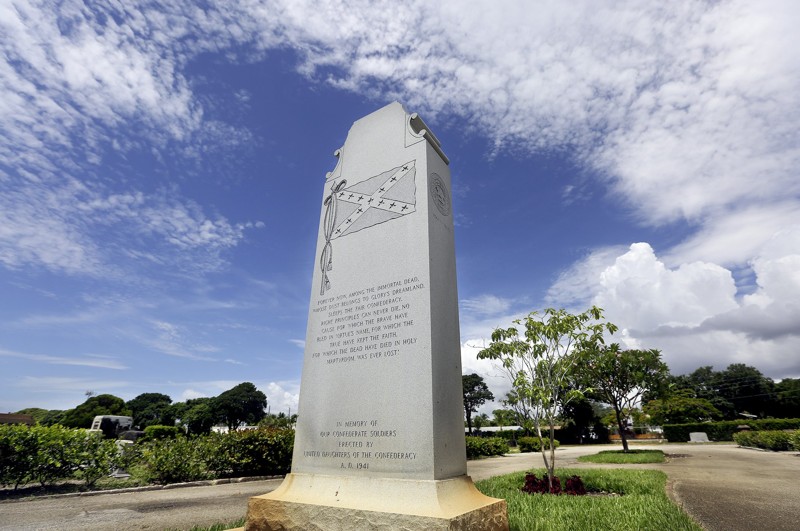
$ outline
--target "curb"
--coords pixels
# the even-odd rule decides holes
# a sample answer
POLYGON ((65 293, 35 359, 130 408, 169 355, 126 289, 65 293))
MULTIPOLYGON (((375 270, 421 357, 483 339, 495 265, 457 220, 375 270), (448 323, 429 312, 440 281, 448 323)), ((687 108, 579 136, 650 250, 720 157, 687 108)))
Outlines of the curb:
POLYGON ((0 500, 0 504, 12 502, 20 502, 44 499, 64 498, 116 494, 185 488, 189 487, 212 486, 236 483, 242 483, 278 479, 286 477, 283 475, 275 476, 255 476, 196 481, 161 485, 151 485, 136 487, 68 493, 61 494, 35 495, 14 499, 0 500))

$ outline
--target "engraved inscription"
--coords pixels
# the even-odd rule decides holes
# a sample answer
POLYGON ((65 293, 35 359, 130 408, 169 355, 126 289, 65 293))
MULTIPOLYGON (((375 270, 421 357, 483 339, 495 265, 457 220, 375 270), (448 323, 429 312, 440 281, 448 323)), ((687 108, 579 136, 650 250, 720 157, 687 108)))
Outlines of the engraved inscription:
POLYGON ((339 364, 363 361, 387 359, 402 355, 404 348, 415 345, 419 339, 410 332, 414 324, 412 304, 407 294, 426 287, 416 275, 353 291, 349 293, 317 300, 312 312, 320 315, 320 327, 310 352, 311 359, 319 359, 328 364, 339 364))

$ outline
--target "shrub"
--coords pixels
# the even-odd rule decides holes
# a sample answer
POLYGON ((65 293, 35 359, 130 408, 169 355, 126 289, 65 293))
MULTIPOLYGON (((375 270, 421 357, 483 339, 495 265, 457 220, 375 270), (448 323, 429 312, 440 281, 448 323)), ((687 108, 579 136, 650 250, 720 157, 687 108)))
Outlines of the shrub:
MULTIPOLYGON (((537 437, 523 437, 518 440, 518 447, 520 448, 520 452, 537 452, 541 451, 541 440, 537 437)), ((558 440, 554 439, 553 444, 555 448, 559 448, 560 444, 558 440)))
POLYGON ((0 483, 4 486, 12 484, 15 490, 21 485, 27 482, 33 469, 33 464, 39 448, 39 441, 35 431, 26 425, 0 425, 0 483))
POLYGON ((170 439, 178 437, 181 433, 180 429, 174 426, 158 425, 145 426, 143 439, 144 441, 151 440, 170 439))
POLYGON ((278 475, 288 472, 291 467, 291 462, 294 439, 294 431, 290 429, 282 429, 265 427, 251 430, 233 431, 226 434, 213 434, 205 438, 208 447, 207 462, 208 468, 220 476, 278 475))
POLYGON ((37 481, 43 486, 55 481, 68 478, 79 469, 81 462, 81 456, 86 440, 87 434, 85 430, 70 429, 59 425, 55 425, 50 427, 36 426, 29 427, 36 440, 34 454, 30 460, 32 467, 30 471, 30 479, 37 481))
POLYGON ((466 443, 466 451, 468 459, 475 459, 484 456, 489 456, 502 455, 509 452, 509 447, 508 443, 505 439, 498 437, 492 437, 488 438, 467 436, 465 437, 466 443))
POLYGON ((735 421, 727 421, 703 423, 675 424, 662 426, 666 438, 671 442, 685 442, 689 440, 689 432, 705 432, 711 441, 732 441, 734 433, 738 432, 738 426, 747 425, 752 431, 785 430, 800 429, 800 419, 759 419, 757 420, 735 421))
POLYGON ((800 431, 796 431, 791 435, 790 439, 793 449, 797 451, 800 451, 800 431))
POLYGON ((205 450, 207 446, 201 438, 178 437, 173 439, 163 439, 146 442, 141 445, 141 462, 147 472, 147 480, 162 484, 206 479, 209 475, 206 465, 207 458, 205 450))
POLYGON ((796 438, 799 432, 793 432, 775 430, 771 431, 744 432, 733 434, 734 441, 741 446, 753 447, 775 451, 784 451, 791 450, 794 446, 793 442, 796 438))
POLYGON ((108 440, 94 434, 87 434, 83 442, 79 457, 80 477, 84 480, 86 487, 92 487, 99 479, 108 475, 111 471, 120 461, 120 450, 114 440, 108 440))

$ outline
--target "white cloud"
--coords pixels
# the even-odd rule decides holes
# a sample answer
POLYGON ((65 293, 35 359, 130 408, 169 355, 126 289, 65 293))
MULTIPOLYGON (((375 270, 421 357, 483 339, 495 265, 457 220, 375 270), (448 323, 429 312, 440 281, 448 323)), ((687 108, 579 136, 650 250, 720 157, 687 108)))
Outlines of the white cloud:
MULTIPOLYGON (((743 363, 754 366, 774 378, 800 376, 800 360, 795 356, 800 344, 800 233, 800 227, 788 227, 773 235, 752 261, 756 285, 754 293, 738 296, 730 271, 716 264, 705 262, 689 262, 670 269, 646 243, 634 244, 605 269, 577 264, 569 270, 574 274, 585 274, 585 278, 574 278, 572 282, 591 290, 592 302, 604 308, 606 318, 622 329, 613 339, 630 348, 659 348, 674 374, 687 373, 703 365, 713 365, 719 369, 733 363, 743 363)), ((557 284, 550 292, 557 297, 557 284)), ((595 257, 590 254, 586 260, 591 263, 595 257)))
POLYGON ((289 339, 288 341, 296 346, 301 349, 305 349, 305 340, 303 339, 289 339))
POLYGON ((628 252, 618 257, 613 265, 602 272, 599 279, 599 291, 595 297, 595 303, 605 309, 607 319, 628 330, 651 330, 660 325, 675 325, 696 326, 709 317, 736 307, 735 297, 736 287, 731 273, 718 265, 700 262, 685 264, 674 270, 667 269, 656 257, 651 247, 645 243, 632 244, 628 252))
POLYGON ((81 357, 69 357, 26 353, 8 350, 0 348, 0 357, 11 357, 24 359, 35 362, 39 362, 48 364, 81 366, 99 368, 122 370, 129 368, 117 360, 116 358, 108 356, 88 355, 81 357))
POLYGON ((461 345, 462 374, 477 374, 483 378, 487 386, 494 396, 494 400, 487 402, 479 408, 478 413, 485 413, 491 417, 494 409, 502 408, 502 401, 511 389, 511 384, 504 372, 497 366, 497 362, 485 359, 478 359, 477 355, 480 350, 488 345, 488 341, 481 339, 475 339, 464 341, 461 345))
POLYGON ((259 386, 259 389, 263 391, 267 397, 270 413, 277 414, 281 412, 295 414, 298 412, 300 386, 300 382, 295 380, 288 381, 270 382, 263 386, 259 386))
POLYGON ((462 312, 473 315, 495 315, 505 313, 510 309, 512 302, 511 300, 499 297, 489 294, 484 294, 477 297, 469 299, 461 299, 460 304, 462 312))
POLYGON ((545 298, 546 303, 555 306, 577 308, 577 311, 584 311, 594 295, 600 275, 606 268, 613 264, 617 257, 624 253, 625 249, 623 246, 613 246, 611 247, 599 248, 591 251, 567 269, 559 274, 556 280, 549 289, 545 298))
POLYGON ((181 394, 180 397, 181 397, 179 401, 183 401, 184 402, 191 399, 201 398, 209 396, 204 393, 190 388, 186 388, 181 394))

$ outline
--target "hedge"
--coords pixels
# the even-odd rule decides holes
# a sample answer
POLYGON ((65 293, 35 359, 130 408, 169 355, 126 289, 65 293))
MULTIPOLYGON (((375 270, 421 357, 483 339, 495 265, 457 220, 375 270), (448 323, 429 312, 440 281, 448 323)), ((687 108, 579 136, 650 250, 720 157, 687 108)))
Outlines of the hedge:
POLYGON ((115 440, 108 440, 82 429, 71 429, 58 426, 0 425, 0 485, 16 488, 31 482, 37 482, 44 485, 69 479, 81 479, 91 488, 99 479, 106 476, 115 468, 129 469, 136 467, 147 481, 163 484, 218 477, 283 474, 290 469, 294 437, 294 430, 265 428, 190 438, 184 436, 170 437, 172 430, 161 427, 151 431, 150 435, 166 437, 127 445, 123 451, 118 450, 115 440))
POLYGON ((88 433, 82 429, 69 429, 58 425, 52 426, 0 425, 0 485, 17 487, 32 482, 39 482, 42 486, 73 477, 83 479, 87 486, 91 486, 101 477, 109 472, 114 463, 114 459, 117 454, 114 441, 105 440, 97 434, 88 433))
POLYGON ((700 423, 676 424, 662 426, 665 438, 672 442, 684 442, 689 441, 691 432, 706 432, 710 441, 733 441, 733 434, 739 431, 738 427, 744 425, 748 426, 750 430, 759 431, 800 429, 800 419, 760 419, 756 420, 742 420, 700 423))
POLYGON ((498 437, 492 437, 486 438, 482 437, 466 436, 466 449, 467 459, 476 459, 483 456, 489 456, 502 455, 509 452, 509 447, 508 443, 505 439, 498 437))
MULTIPOLYGON (((537 452, 541 451, 542 444, 538 437, 521 437, 518 441, 518 445, 520 452, 524 453, 529 452, 537 452)), ((560 444, 558 440, 554 439, 553 444, 555 448, 559 448, 560 444)))
POLYGON ((211 435, 207 440, 211 446, 211 455, 207 466, 222 478, 226 476, 235 477, 253 475, 278 475, 287 473, 291 469, 291 464, 294 440, 294 430, 264 427, 258 429, 231 432, 223 435, 211 435))
POLYGON ((795 432, 776 430, 767 431, 741 432, 733 435, 734 441, 741 446, 752 447, 776 451, 800 450, 800 446, 796 446, 800 441, 800 432, 795 432))

